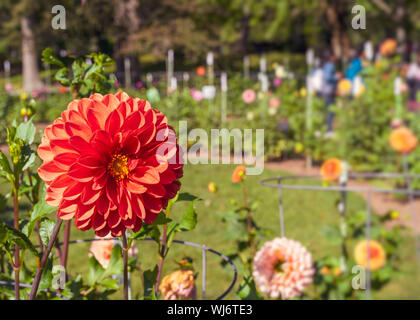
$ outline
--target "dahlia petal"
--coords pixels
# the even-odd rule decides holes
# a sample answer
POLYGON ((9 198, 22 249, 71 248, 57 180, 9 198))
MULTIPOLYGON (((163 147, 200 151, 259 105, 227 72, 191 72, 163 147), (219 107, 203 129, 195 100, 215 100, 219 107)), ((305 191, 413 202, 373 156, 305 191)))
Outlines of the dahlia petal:
POLYGON ((114 179, 110 176, 108 176, 108 180, 106 184, 106 193, 109 200, 110 201, 115 205, 118 206, 118 200, 117 185, 114 179))
POLYGON ((133 155, 140 151, 140 143, 138 139, 136 137, 132 136, 128 136, 123 143, 123 145, 122 152, 123 152, 127 155, 133 155))
POLYGON ((72 148, 73 148, 81 154, 90 154, 95 153, 95 151, 86 140, 79 136, 74 136, 69 139, 69 142, 72 148))
POLYGON ((63 170, 56 165, 54 161, 50 161, 45 163, 39 167, 38 172, 38 173, 42 180, 49 182, 53 180, 63 173, 63 170))
POLYGON ((62 174, 52 181, 49 187, 52 189, 59 189, 66 188, 73 183, 73 180, 65 174, 62 174))
POLYGON ((115 228, 111 229, 111 235, 114 237, 118 237, 122 236, 123 232, 124 234, 125 229, 124 225, 121 223, 119 224, 115 228))
POLYGON ((167 192, 165 196, 166 199, 170 199, 174 198, 180 189, 181 185, 181 183, 177 180, 172 183, 165 186, 167 192))
POLYGON ((105 215, 109 212, 110 208, 110 202, 107 197, 106 194, 106 192, 102 192, 101 195, 96 204, 98 212, 104 215, 105 215))
POLYGON ((92 226, 95 231, 97 231, 103 229, 105 226, 106 228, 107 223, 104 219, 102 215, 96 213, 91 221, 92 221, 92 226))
POLYGON ((98 101, 94 101, 92 107, 88 109, 87 114, 87 120, 89 124, 92 129, 92 132, 95 132, 97 130, 104 130, 105 128, 105 122, 111 110, 105 106, 102 102, 98 101))
POLYGON ((176 174, 170 169, 160 173, 160 182, 163 184, 169 184, 173 182, 173 181, 177 179, 176 174))
POLYGON ((96 235, 100 237, 106 237, 110 232, 110 228, 108 228, 107 226, 102 229, 97 231, 95 231, 95 233, 96 235))
POLYGON ((109 216, 107 217, 107 221, 108 225, 111 229, 116 228, 121 221, 121 217, 117 211, 115 210, 109 212, 109 216))
POLYGON ((59 154, 54 157, 54 161, 57 166, 64 170, 68 170, 71 165, 78 159, 79 155, 75 153, 61 153, 63 154, 59 154))
POLYGON ((79 205, 78 208, 76 215, 78 220, 85 220, 91 218, 95 212, 95 208, 96 209, 94 205, 92 206, 79 205))
POLYGON ((44 145, 40 144, 37 150, 38 155, 44 162, 48 162, 52 160, 53 160, 54 156, 49 145, 44 145))
POLYGON ((63 212, 60 210, 57 211, 57 216, 61 218, 63 220, 70 220, 75 216, 75 212, 67 213, 63 212))
POLYGON ((59 139, 55 139, 50 141, 50 145, 51 151, 53 154, 70 153, 78 153, 78 151, 74 149, 74 148, 70 143, 68 139, 63 140, 59 139))
POLYGON ((143 126, 145 122, 145 119, 143 115, 139 112, 134 112, 126 118, 122 127, 122 130, 125 131, 131 131, 139 128, 143 126))
POLYGON ((147 194, 154 197, 159 198, 161 198, 165 196, 167 191, 166 190, 161 184, 155 184, 153 185, 146 185, 147 190, 147 194))
POLYGON ((102 101, 102 103, 106 105, 111 111, 117 108, 120 102, 115 96, 111 94, 106 94, 108 95, 105 95, 102 101))
POLYGON ((133 172, 132 177, 131 175, 132 180, 133 180, 140 183, 149 184, 156 184, 160 182, 160 177, 158 172, 155 168, 148 166, 142 166, 144 167, 139 167, 135 170, 133 172))
POLYGON ((84 184, 76 181, 72 181, 74 182, 70 184, 63 193, 63 199, 68 200, 74 200, 78 198, 83 190, 84 186, 84 184))
POLYGON ((105 127, 106 131, 112 136, 113 136, 119 131, 121 127, 123 122, 123 118, 121 114, 120 114, 118 110, 113 110, 109 115, 106 120, 105 127))
POLYGON ((98 200, 102 193, 102 191, 100 190, 92 190, 92 185, 90 184, 86 184, 84 189, 81 195, 81 202, 86 205, 88 205, 92 204, 98 200))
POLYGON ((134 180, 128 180, 125 182, 127 191, 137 194, 141 194, 147 191, 147 188, 142 184, 138 183, 134 180))
POLYGON ((132 195, 132 199, 131 197, 132 202, 131 203, 133 211, 139 218, 144 219, 146 216, 146 211, 143 203, 143 199, 141 195, 132 195))
POLYGON ((162 204, 161 200, 148 195, 149 194, 143 194, 144 204, 145 206, 150 212, 155 213, 157 214, 161 212, 162 208, 162 204))
POLYGON ((75 180, 81 182, 88 182, 92 180, 95 175, 95 170, 84 166, 77 162, 76 162, 69 168, 68 175, 75 180))

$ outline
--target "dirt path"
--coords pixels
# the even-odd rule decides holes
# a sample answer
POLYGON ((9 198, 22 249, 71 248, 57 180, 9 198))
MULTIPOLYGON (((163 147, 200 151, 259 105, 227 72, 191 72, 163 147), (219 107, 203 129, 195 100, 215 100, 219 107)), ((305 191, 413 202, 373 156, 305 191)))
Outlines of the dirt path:
MULTIPOLYGON (((400 213, 400 218, 396 220, 403 225, 413 227, 414 225, 410 210, 410 205, 408 201, 395 199, 391 194, 379 193, 371 193, 371 204, 374 211, 379 214, 384 214, 394 209, 400 213)), ((314 166, 308 169, 306 167, 305 160, 288 160, 280 162, 271 162, 265 163, 265 168, 275 171, 284 171, 296 175, 305 176, 318 175, 320 168, 314 166)), ((420 199, 418 199, 413 201, 413 209, 416 215, 417 229, 419 229, 420 217, 420 199)), ((367 181, 349 181, 347 185, 354 187, 360 186, 367 187, 372 185, 367 181)), ((367 197, 366 193, 360 192, 364 199, 367 197)))

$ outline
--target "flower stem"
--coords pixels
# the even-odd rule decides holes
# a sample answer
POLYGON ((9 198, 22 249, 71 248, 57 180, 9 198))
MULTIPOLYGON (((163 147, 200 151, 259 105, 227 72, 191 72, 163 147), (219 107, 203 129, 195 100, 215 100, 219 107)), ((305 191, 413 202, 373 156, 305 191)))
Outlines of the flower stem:
MULTIPOLYGON (((14 274, 15 294, 15 298, 16 300, 20 300, 20 290, 19 275, 20 267, 19 269, 20 264, 19 253, 19 247, 16 243, 14 249, 14 255, 15 259, 14 263, 16 267, 17 266, 14 270, 14 274)), ((14 228, 19 231, 19 212, 18 193, 18 189, 19 187, 16 182, 13 190, 14 202, 14 228)))
POLYGON ((160 254, 158 269, 158 273, 156 279, 155 288, 155 296, 157 297, 159 285, 163 267, 163 263, 165 256, 166 245, 167 239, 167 224, 164 225, 162 240, 162 245, 161 249, 160 254))
POLYGON ((63 246, 62 255, 60 260, 60 264, 66 269, 67 260, 68 256, 68 251, 70 235, 71 220, 67 220, 65 223, 64 232, 63 246))
POLYGON ((48 259, 48 257, 50 253, 58 234, 62 223, 62 221, 58 216, 57 219, 55 226, 51 235, 49 241, 40 261, 36 273, 29 297, 29 300, 33 300, 36 296, 44 267, 48 259))
POLYGON ((127 242, 126 233, 124 232, 122 236, 123 252, 123 276, 124 296, 124 300, 128 300, 128 253, 127 242))

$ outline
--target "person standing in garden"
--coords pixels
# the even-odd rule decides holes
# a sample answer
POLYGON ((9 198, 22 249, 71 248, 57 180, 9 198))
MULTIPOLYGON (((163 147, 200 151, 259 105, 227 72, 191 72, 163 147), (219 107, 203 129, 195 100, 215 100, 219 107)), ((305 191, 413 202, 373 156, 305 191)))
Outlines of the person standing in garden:
POLYGON ((355 49, 351 49, 349 57, 350 63, 346 70, 345 74, 345 78, 350 79, 348 80, 353 81, 356 76, 363 70, 362 61, 360 57, 360 52, 356 51, 355 49))
POLYGON ((334 102, 335 93, 337 82, 340 76, 335 70, 335 64, 336 58, 331 52, 327 51, 324 55, 324 60, 323 64, 322 69, 323 78, 322 93, 328 113, 327 118, 327 134, 329 135, 333 134, 332 125, 334 117, 334 113, 330 110, 330 107, 334 102))
POLYGON ((410 89, 409 94, 409 108, 411 111, 415 111, 419 110, 420 106, 420 102, 417 97, 420 90, 420 49, 417 53, 416 57, 416 61, 410 64, 406 74, 407 82, 410 89))

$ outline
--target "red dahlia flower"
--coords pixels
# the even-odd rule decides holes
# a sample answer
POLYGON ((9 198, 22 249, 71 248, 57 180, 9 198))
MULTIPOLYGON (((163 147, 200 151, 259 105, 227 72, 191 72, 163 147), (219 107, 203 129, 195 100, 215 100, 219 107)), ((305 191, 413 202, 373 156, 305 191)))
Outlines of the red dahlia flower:
POLYGON ((179 178, 183 176, 182 151, 179 147, 174 131, 167 123, 167 118, 159 111, 151 108, 150 103, 145 100, 130 97, 125 93, 104 95, 94 94, 90 97, 72 101, 62 115, 45 129, 37 154, 44 162, 37 172, 47 185, 46 200, 51 206, 58 206, 57 215, 64 220, 75 218, 75 225, 80 230, 93 229, 98 236, 106 236, 110 231, 113 236, 121 236, 126 229, 131 229, 135 232, 141 228, 143 221, 149 224, 153 222, 159 212, 167 206, 168 200, 174 197, 180 188, 179 178))

